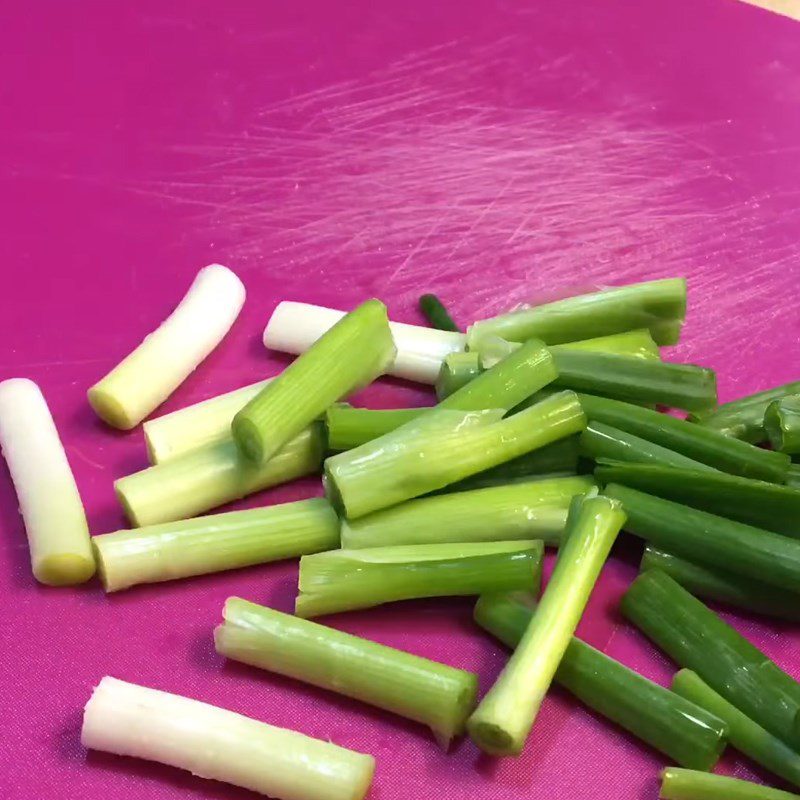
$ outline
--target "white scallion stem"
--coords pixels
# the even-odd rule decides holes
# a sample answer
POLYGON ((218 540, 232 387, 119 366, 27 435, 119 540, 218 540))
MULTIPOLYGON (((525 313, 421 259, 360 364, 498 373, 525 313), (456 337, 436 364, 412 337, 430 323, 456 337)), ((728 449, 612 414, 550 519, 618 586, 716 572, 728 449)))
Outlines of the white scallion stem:
POLYGON ((104 676, 85 708, 81 742, 87 748, 146 759, 186 770, 197 776, 226 782, 280 800, 362 800, 371 784, 375 763, 371 756, 359 753, 192 699, 125 682, 104 676))
POLYGON ((47 585, 69 585, 83 583, 95 573, 95 567, 85 514, 75 481, 53 420, 43 395, 36 384, 26 379, 11 379, 0 383, 0 445, 14 483, 28 538, 33 573, 37 580, 47 585))
POLYGON ((200 270, 184 298, 168 318, 116 367, 88 391, 89 402, 100 417, 110 425, 122 429, 132 429, 163 402, 184 381, 221 341, 237 317, 245 300, 245 288, 237 276, 229 269, 219 264, 213 264, 200 270))
MULTIPOLYGON (((463 334, 396 322, 389 322, 390 327, 397 351, 393 364, 386 372, 391 375, 427 384, 435 383, 445 356, 464 349, 466 338, 463 334)), ((293 354, 303 353, 330 328, 344 316, 346 312, 310 304, 284 301, 277 306, 264 331, 263 338, 265 347, 293 354)))

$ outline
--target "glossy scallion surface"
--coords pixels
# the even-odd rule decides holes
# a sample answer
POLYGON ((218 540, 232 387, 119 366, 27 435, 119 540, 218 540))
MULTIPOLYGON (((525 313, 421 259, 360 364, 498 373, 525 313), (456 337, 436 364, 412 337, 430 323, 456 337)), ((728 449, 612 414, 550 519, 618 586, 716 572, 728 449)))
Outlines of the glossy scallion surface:
POLYGON ((725 776, 670 767, 664 770, 661 777, 661 788, 659 796, 662 800, 800 800, 800 795, 725 776))

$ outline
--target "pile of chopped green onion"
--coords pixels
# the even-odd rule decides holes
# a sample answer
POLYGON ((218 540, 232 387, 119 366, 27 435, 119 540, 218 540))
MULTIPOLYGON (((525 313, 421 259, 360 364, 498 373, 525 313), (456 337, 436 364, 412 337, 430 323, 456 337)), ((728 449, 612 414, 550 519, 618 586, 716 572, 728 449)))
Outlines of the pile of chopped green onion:
MULTIPOLYGON (((219 655, 354 699, 427 726, 444 749, 465 733, 487 755, 513 757, 522 752, 552 683, 665 757, 660 797, 676 800, 785 800, 799 795, 711 773, 728 744, 785 782, 800 788, 800 684, 702 602, 706 600, 789 621, 800 619, 800 380, 719 406, 713 370, 664 360, 661 348, 678 342, 686 313, 686 282, 673 278, 620 287, 517 310, 460 329, 436 295, 422 295, 419 306, 432 328, 389 321, 384 303, 372 298, 348 313, 301 303, 280 303, 263 334, 265 345, 299 356, 282 372, 142 424, 150 467, 115 481, 115 490, 132 528, 90 537, 81 499, 44 396, 32 381, 16 378, 0 383, 0 444, 16 488, 36 580, 59 587, 84 583, 96 573, 105 591, 299 558, 298 592, 292 613, 229 597, 213 636, 219 655), (410 599, 475 596, 474 622, 513 651, 493 686, 479 688, 475 673, 354 636, 313 618, 410 599), (574 636, 602 570, 622 530, 644 541, 640 573, 620 600, 621 614, 680 667, 670 687, 660 686, 574 636), (435 386, 429 407, 372 410, 347 405, 346 398, 386 373, 435 386), (309 474, 321 477, 325 497, 198 516, 247 495, 309 474), (542 589, 544 547, 558 548, 552 575, 542 589)), ((149 759, 284 800, 362 800, 370 790, 375 758, 195 700, 105 676, 85 707, 82 736, 85 747, 149 759)), ((222 339, 244 303, 244 286, 227 268, 214 265, 202 270, 182 302, 159 329, 87 393, 99 416, 116 428, 136 428, 222 339)))

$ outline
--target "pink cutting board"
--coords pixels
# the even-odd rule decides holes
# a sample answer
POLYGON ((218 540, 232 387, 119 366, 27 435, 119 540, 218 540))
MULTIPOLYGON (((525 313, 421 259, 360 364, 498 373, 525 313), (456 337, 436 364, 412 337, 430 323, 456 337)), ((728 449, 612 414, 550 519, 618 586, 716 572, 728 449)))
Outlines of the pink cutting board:
MULTIPOLYGON (((260 345, 262 327, 281 298, 349 308, 370 295, 384 298, 396 320, 420 322, 414 303, 423 290, 439 292, 462 324, 515 304, 643 278, 688 275, 691 299, 686 335, 674 356, 718 368, 722 400, 798 377, 800 271, 800 26, 732 0, 517 2, 220 2, 40 2, 8 4, 2 20, 0 167, 3 205, 0 378, 25 375, 40 383, 52 407, 96 534, 125 526, 111 481, 146 465, 141 431, 118 434, 101 425, 85 402, 85 390, 170 312, 200 266, 216 261, 230 265, 247 284, 248 304, 226 341, 164 407, 167 411, 274 373, 286 360, 260 345)), ((283 563, 104 596, 96 582, 77 590, 48 590, 33 582, 14 494, 4 468, 0 477, 0 591, 2 595, 0 795, 8 800, 243 798, 250 794, 157 766, 81 750, 80 713, 94 685, 105 674, 197 698, 373 754, 379 759, 372 799, 643 800, 657 797, 656 777, 665 760, 554 689, 520 759, 488 760, 467 740, 445 756, 422 728, 294 682, 224 662, 213 651, 211 632, 226 596, 238 595, 289 611, 296 588, 296 563, 283 563)), ((468 601, 420 601, 332 618, 331 625, 478 672, 485 690, 506 658, 502 648, 472 627, 468 601)), ((606 569, 580 630, 586 640, 654 679, 666 681, 674 668, 618 616, 617 600, 635 573, 639 546, 627 539, 606 569)), ((789 671, 800 674, 797 630, 753 617, 725 615, 789 671)), ((428 391, 383 380, 362 396, 376 406, 431 402, 428 391)), ((309 481, 253 498, 243 507, 319 494, 318 482, 309 481)), ((744 778, 764 777, 743 759, 726 755, 721 769, 744 778)))

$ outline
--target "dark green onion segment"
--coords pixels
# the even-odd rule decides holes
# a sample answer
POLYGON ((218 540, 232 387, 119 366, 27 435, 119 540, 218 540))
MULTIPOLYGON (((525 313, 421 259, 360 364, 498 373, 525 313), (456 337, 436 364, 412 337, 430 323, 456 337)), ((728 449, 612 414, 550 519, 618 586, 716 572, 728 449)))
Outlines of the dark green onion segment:
MULTIPOLYGON (((555 676, 555 681, 592 709, 683 766, 704 770, 711 769, 717 761, 725 742, 725 725, 712 714, 646 678, 573 636, 566 649, 555 676)), ((512 649, 518 645, 535 609, 519 597, 512 595, 484 595, 475 606, 474 617, 478 624, 512 649)))
POLYGON ((776 450, 792 454, 800 454, 800 393, 776 400, 769 404, 765 413, 764 424, 772 447, 776 450))
POLYGON ((460 332, 460 330, 439 298, 435 294, 428 293, 421 296, 419 300, 419 306, 420 310, 432 327, 441 330, 447 331, 460 332))

